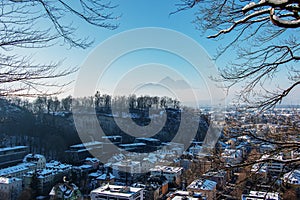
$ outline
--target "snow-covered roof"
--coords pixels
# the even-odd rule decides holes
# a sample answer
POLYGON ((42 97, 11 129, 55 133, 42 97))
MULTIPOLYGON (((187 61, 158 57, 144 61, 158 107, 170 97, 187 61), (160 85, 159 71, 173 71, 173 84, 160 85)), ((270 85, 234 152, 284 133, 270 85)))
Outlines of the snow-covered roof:
POLYGON ((225 158, 231 158, 235 159, 233 158, 238 158, 242 156, 242 151, 239 149, 225 149, 222 154, 222 157, 225 158))
POLYGON ((105 185, 107 186, 103 186, 91 191, 91 195, 100 194, 108 196, 117 197, 121 197, 128 198, 133 196, 137 193, 141 192, 143 190, 142 188, 138 188, 125 186, 109 185, 105 185))
MULTIPOLYGON (((106 173, 104 174, 103 174, 95 179, 99 180, 107 180, 107 178, 108 178, 106 173)), ((115 178, 115 176, 110 173, 109 174, 109 178, 110 180, 115 178)))
POLYGON ((92 165, 88 165, 87 164, 79 166, 79 168, 84 169, 89 169, 94 167, 92 165))
POLYGON ((15 146, 13 147, 8 147, 0 148, 0 152, 11 151, 13 150, 26 149, 29 147, 27 146, 15 146))
POLYGON ((23 171, 29 170, 29 168, 35 166, 35 164, 31 163, 23 163, 15 166, 4 168, 0 170, 0 176, 7 176, 11 174, 23 171))
POLYGON ((39 160, 46 161, 45 157, 43 155, 37 154, 29 154, 25 156, 23 160, 24 163, 31 162, 35 163, 39 161, 39 160))
POLYGON ((95 163, 99 162, 99 159, 95 158, 91 158, 89 157, 85 159, 85 161, 89 161, 90 162, 95 163))
POLYGON ((150 169, 150 171, 157 171, 161 172, 161 171, 165 173, 177 173, 183 170, 183 168, 181 167, 176 167, 164 166, 156 165, 155 167, 150 169))
POLYGON ((204 200, 207 198, 203 197, 202 193, 194 193, 191 197, 191 193, 187 191, 178 190, 176 191, 172 194, 172 200, 184 200, 182 199, 189 200, 199 200, 199 197, 202 197, 200 198, 204 200))
POLYGON ((294 170, 285 174, 284 173, 283 180, 286 182, 290 184, 296 185, 300 185, 300 170, 298 169, 299 170, 294 170))
POLYGON ((252 166, 251 170, 252 172, 259 173, 266 173, 267 171, 267 165, 263 163, 256 163, 252 166))
POLYGON ((136 138, 137 140, 141 140, 155 142, 160 142, 160 140, 153 138, 139 137, 141 138, 136 138))
POLYGON ((156 163, 158 159, 159 158, 153 157, 145 157, 147 158, 143 158, 143 162, 144 162, 148 161, 152 163, 156 163))
POLYGON ((223 170, 219 170, 217 171, 209 171, 204 174, 203 175, 203 176, 212 177, 225 177, 227 172, 223 170))
POLYGON ((101 145, 104 143, 97 141, 92 141, 94 142, 89 142, 81 144, 78 144, 70 146, 70 148, 86 148, 97 145, 101 145))
POLYGON ((15 177, 11 178, 4 177, 0 177, 0 184, 10 184, 14 182, 22 181, 22 179, 16 178, 15 177))
POLYGON ((91 177, 95 177, 94 178, 101 176, 103 173, 100 171, 98 171, 96 172, 91 173, 87 176, 91 177))
POLYGON ((114 167, 119 166, 120 167, 125 166, 125 167, 129 166, 133 166, 140 165, 140 162, 136 161, 128 160, 122 160, 124 161, 120 161, 112 164, 113 166, 114 167))
POLYGON ((55 169, 60 170, 60 169, 62 170, 69 169, 73 166, 69 164, 65 164, 58 162, 60 161, 52 161, 48 163, 46 163, 46 168, 49 169, 55 169))
POLYGON ((248 194, 243 194, 241 199, 243 200, 256 199, 265 199, 280 200, 280 196, 278 192, 270 192, 254 191, 250 191, 250 193, 248 194))
POLYGON ((65 183, 62 183, 57 186, 54 186, 52 189, 49 194, 51 196, 55 196, 56 194, 56 190, 61 190, 59 191, 63 192, 64 198, 62 199, 68 199, 72 197, 74 193, 74 192, 78 190, 78 187, 74 184, 73 183, 69 184, 65 183))
POLYGON ((125 147, 129 147, 142 146, 146 146, 146 144, 144 143, 138 142, 140 143, 136 143, 122 144, 118 146, 125 147))
POLYGON ((188 189, 192 189, 209 190, 214 190, 216 187, 217 183, 214 181, 213 181, 206 179, 196 179, 198 180, 194 180, 187 188, 188 189))

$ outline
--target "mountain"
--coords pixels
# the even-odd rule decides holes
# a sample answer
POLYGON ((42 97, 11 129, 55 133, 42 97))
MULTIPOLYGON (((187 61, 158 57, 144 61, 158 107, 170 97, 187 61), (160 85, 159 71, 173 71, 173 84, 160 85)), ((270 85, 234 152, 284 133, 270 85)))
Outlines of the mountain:
POLYGON ((176 90, 179 89, 190 89, 191 87, 186 81, 182 79, 178 80, 175 80, 171 78, 168 76, 166 77, 159 82, 159 84, 161 84, 169 87, 176 90))

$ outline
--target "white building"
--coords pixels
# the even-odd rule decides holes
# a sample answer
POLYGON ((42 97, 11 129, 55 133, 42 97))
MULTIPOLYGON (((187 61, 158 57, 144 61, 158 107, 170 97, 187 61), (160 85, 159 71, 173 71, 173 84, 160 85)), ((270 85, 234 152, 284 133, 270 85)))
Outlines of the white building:
POLYGON ((182 155, 184 150, 184 144, 172 142, 169 142, 165 143, 161 143, 163 144, 162 148, 163 149, 159 151, 161 152, 162 150, 162 152, 166 151, 167 152, 169 151, 174 152, 178 155, 182 155))
POLYGON ((241 200, 257 200, 268 199, 277 200, 281 200, 279 193, 275 192, 274 193, 272 192, 253 191, 249 191, 251 192, 248 194, 244 194, 241 196, 241 200))
POLYGON ((172 195, 168 198, 171 200, 196 200, 203 199, 203 197, 201 193, 194 193, 187 191, 178 190, 171 194, 172 195))
POLYGON ((153 168, 158 161, 158 159, 155 154, 150 153, 148 156, 149 157, 143 158, 143 159, 141 163, 141 167, 144 173, 145 172, 149 172, 150 169, 153 168))
POLYGON ((108 200, 112 199, 119 200, 143 200, 143 194, 144 190, 141 188, 130 187, 126 186, 106 185, 91 191, 90 195, 91 199, 92 200, 108 200))
POLYGON ((252 171, 256 170, 254 169, 258 169, 260 170, 259 172, 263 171, 262 172, 266 171, 268 173, 272 174, 276 174, 284 172, 288 171, 287 170, 287 169, 284 162, 281 162, 284 160, 282 155, 279 155, 270 157, 270 155, 265 154, 258 160, 262 163, 258 164, 256 164, 252 167, 252 171), (266 162, 263 162, 264 161, 266 162))
POLYGON ((242 161, 242 157, 243 155, 241 150, 237 149, 225 149, 221 155, 222 159, 227 163, 230 164, 237 164, 241 162, 242 161))
POLYGON ((7 200, 15 200, 17 199, 19 194, 21 193, 22 189, 22 179, 16 178, 12 178, 0 177, 0 199, 7 200))
POLYGON ((174 180, 178 185, 180 182, 180 177, 183 171, 183 169, 182 167, 178 167, 162 166, 161 166, 158 165, 151 169, 150 168, 151 175, 155 176, 159 176, 161 175, 165 176, 169 183, 173 182, 174 180))
POLYGON ((112 174, 119 180, 126 180, 130 181, 134 180, 135 176, 136 175, 141 173, 141 166, 140 162, 136 161, 128 160, 123 161, 117 162, 112 164, 112 170, 113 168, 112 174))

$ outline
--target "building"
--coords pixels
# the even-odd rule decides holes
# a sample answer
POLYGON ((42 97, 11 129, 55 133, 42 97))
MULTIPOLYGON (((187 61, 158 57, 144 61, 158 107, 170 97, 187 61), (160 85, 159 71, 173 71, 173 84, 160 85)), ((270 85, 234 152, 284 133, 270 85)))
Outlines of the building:
POLYGON ((129 160, 126 160, 118 162, 112 164, 112 173, 115 178, 120 181, 125 183, 134 181, 137 176, 141 173, 141 166, 140 162, 136 161, 129 160))
POLYGON ((221 189, 225 186, 227 179, 228 181, 228 176, 226 171, 222 170, 218 170, 220 171, 209 171, 201 176, 203 177, 203 178, 214 181, 217 183, 217 189, 221 189))
POLYGON ((250 191, 249 194, 244 194, 241 196, 241 200, 281 200, 279 193, 275 192, 270 192, 254 191, 250 191))
POLYGON ((156 166, 154 165, 157 163, 158 159, 155 154, 151 154, 151 152, 148 156, 148 157, 143 158, 143 160, 141 162, 141 167, 144 173, 145 172, 149 172, 150 169, 156 166))
POLYGON ((120 146, 118 145, 122 144, 122 136, 118 135, 115 135, 111 136, 102 136, 102 140, 101 140, 103 143, 103 147, 102 151, 104 155, 107 154, 107 155, 111 155, 112 151, 111 146, 112 144, 116 146, 120 146))
POLYGON ((34 181, 36 185, 36 188, 39 194, 49 194, 50 191, 53 186, 54 185, 58 183, 64 176, 68 176, 70 174, 72 166, 70 165, 64 164, 60 164, 62 163, 55 161, 50 162, 52 163, 46 163, 46 168, 38 170, 32 171, 27 172, 23 177, 24 188, 25 187, 26 188, 30 187, 31 183, 34 181))
POLYGON ((135 152, 143 152, 146 147, 146 144, 144 143, 138 142, 140 143, 134 143, 124 144, 120 144, 119 147, 126 151, 135 152))
POLYGON ((153 168, 150 169, 151 175, 154 176, 158 176, 162 175, 165 176, 169 183, 176 182, 178 184, 180 184, 180 177, 183 171, 183 169, 182 167, 178 167, 162 166, 161 166, 158 165, 153 168))
POLYGON ((143 192, 144 194, 144 190, 142 188, 138 188, 126 186, 109 185, 108 183, 108 185, 92 190, 90 194, 91 200, 109 200, 113 199, 118 200, 142 200, 144 199, 143 192))
POLYGON ((111 143, 117 145, 117 144, 121 144, 122 142, 122 136, 118 135, 115 135, 111 136, 102 136, 103 141, 104 139, 103 143, 111 143))
POLYGON ((197 144, 193 146, 188 149, 189 153, 195 156, 199 154, 201 152, 202 148, 203 147, 197 144))
POLYGON ((289 172, 285 174, 284 173, 283 180, 284 182, 289 185, 292 186, 300 187, 300 170, 294 170, 290 172, 289 172))
POLYGON ((259 165, 254 165, 252 168, 252 170, 259 169, 261 172, 263 169, 263 173, 265 170, 268 174, 272 175, 276 175, 283 172, 287 172, 288 169, 286 167, 284 162, 281 162, 285 160, 284 159, 282 155, 279 155, 270 157, 270 156, 266 154, 264 155, 263 155, 259 161, 263 161, 266 160, 266 161, 259 165))
POLYGON ((7 200, 15 200, 17 199, 19 194, 21 193, 22 189, 22 179, 16 178, 12 178, 0 177, 0 199, 7 200))
POLYGON ((145 189, 145 196, 146 196, 147 192, 149 195, 150 193, 149 198, 144 198, 147 199, 151 200, 154 199, 160 199, 165 195, 168 193, 168 183, 167 179, 163 176, 150 176, 147 181, 147 186, 145 189))
POLYGON ((239 149, 226 149, 222 152, 221 157, 221 159, 225 162, 229 164, 237 164, 241 162, 243 158, 243 155, 241 150, 239 149))
POLYGON ((114 184, 115 180, 115 176, 113 174, 109 173, 105 173, 101 175, 96 178, 97 181, 99 185, 110 183, 108 184, 114 184))
POLYGON ((0 176, 5 177, 10 177, 23 178, 23 174, 24 175, 28 172, 36 169, 36 165, 32 163, 23 163, 21 164, 1 169, 0 172, 0 176))
POLYGON ((299 199, 300 195, 300 170, 298 169, 296 169, 284 174, 283 179, 283 183, 284 181, 285 186, 290 187, 296 190, 296 192, 299 199))
POLYGON ((206 196, 207 200, 212 200, 216 199, 216 197, 217 189, 216 191, 217 182, 206 179, 196 179, 198 180, 194 180, 187 188, 187 191, 194 192, 199 192, 204 196, 206 196))
POLYGON ((46 160, 44 156, 39 154, 29 154, 25 156, 23 160, 23 163, 32 163, 36 165, 36 169, 42 169, 46 167, 46 160))
POLYGON ((89 165, 90 165, 94 168, 92 169, 98 169, 100 164, 100 160, 96 158, 93 158, 87 157, 85 160, 84 164, 89 165))
POLYGON ((75 184, 66 182, 64 183, 60 183, 54 186, 49 194, 50 198, 50 200, 78 200, 83 199, 82 196, 82 195, 79 189, 75 184))
POLYGON ((184 149, 184 144, 172 142, 165 142, 167 143, 162 143, 162 151, 169 151, 174 152, 173 155, 175 152, 176 156, 178 155, 182 155, 184 151, 185 147, 184 149))
POLYGON ((196 193, 187 191, 177 190, 168 197, 167 200, 206 200, 206 197, 203 197, 201 193, 196 193))
POLYGON ((157 150, 161 145, 161 141, 157 139, 153 138, 140 137, 135 139, 135 143, 142 143, 146 144, 145 149, 144 147, 144 152, 146 149, 146 152, 152 152, 157 150))
POLYGON ((10 147, 0 148, 0 168, 2 168, 15 165, 21 162, 22 162, 23 158, 28 154, 29 150, 27 146, 17 146, 13 147, 10 147))
POLYGON ((74 164, 84 163, 85 159, 89 157, 93 157, 92 153, 93 154, 102 154, 103 144, 103 143, 98 141, 95 141, 86 143, 80 144, 78 144, 70 146, 69 150, 65 151, 66 155, 66 157, 69 163, 76 163, 74 164))

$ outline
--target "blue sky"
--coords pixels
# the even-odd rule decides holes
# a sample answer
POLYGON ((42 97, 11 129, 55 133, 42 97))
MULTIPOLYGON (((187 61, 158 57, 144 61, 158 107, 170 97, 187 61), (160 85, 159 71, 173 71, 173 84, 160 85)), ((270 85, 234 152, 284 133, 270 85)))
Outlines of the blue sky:
MULTIPOLYGON (((194 24, 192 22, 195 18, 196 9, 192 9, 174 14, 170 15, 176 8, 175 4, 181 1, 170 1, 154 0, 150 1, 142 0, 135 0, 125 1, 117 0, 112 2, 118 6, 116 9, 112 10, 116 16, 120 15, 121 16, 117 21, 119 27, 115 30, 111 30, 80 24, 78 31, 78 35, 88 36, 94 39, 95 41, 92 47, 85 50, 79 49, 68 49, 64 46, 56 46, 49 48, 34 50, 36 60, 40 62, 65 59, 62 68, 74 66, 82 66, 84 62, 88 59, 90 54, 103 42, 115 35, 122 32, 137 28, 150 27, 159 27, 174 30, 184 34, 196 41, 206 51, 209 56, 214 56, 219 45, 231 39, 231 36, 226 36, 226 38, 220 41, 210 40, 205 37, 208 35, 201 35, 200 31, 196 29, 194 24)), ((159 63, 173 67, 179 71, 179 73, 189 73, 192 75, 192 71, 189 72, 189 67, 184 60, 172 57, 172 55, 156 51, 142 51, 131 54, 128 54, 128 58, 120 58, 114 65, 105 80, 106 80, 107 87, 103 87, 103 84, 97 87, 107 93, 112 93, 110 87, 107 86, 111 85, 110 81, 117 81, 112 78, 110 80, 110 74, 119 74, 126 73, 130 66, 135 67, 138 65, 153 63, 159 63)), ((231 52, 227 52, 227 54, 217 61, 216 66, 224 65, 230 59, 234 57, 231 52)), ((59 81, 76 80, 78 73, 76 73, 70 76, 59 81)), ((74 85, 70 85, 69 91, 61 95, 62 96, 72 95, 74 85)), ((191 87, 202 88, 199 86, 193 86, 191 87)), ((163 76, 157 76, 163 79, 163 76)), ((145 90, 149 92, 149 88, 145 90)))
MULTIPOLYGON (((214 54, 218 45, 217 42, 206 39, 199 31, 195 29, 195 25, 192 22, 195 18, 193 9, 170 15, 172 11, 176 10, 175 2, 154 0, 152 1, 144 1, 133 0, 129 1, 115 1, 113 2, 119 6, 114 10, 114 15, 122 15, 117 22, 120 26, 114 31, 88 26, 83 24, 84 28, 79 29, 80 34, 87 35, 96 40, 92 47, 86 50, 76 49, 67 49, 63 47, 57 46, 38 53, 40 57, 47 57, 47 59, 55 59, 59 58, 63 55, 65 59, 64 66, 70 66, 77 65, 82 67, 83 63, 89 58, 89 56, 102 42, 119 33, 133 29, 147 27, 157 27, 170 29, 186 35, 196 41, 206 51, 209 56, 214 54)), ((127 56, 123 56, 116 62, 114 64, 108 73, 104 78, 106 85, 98 84, 98 89, 102 90, 103 92, 112 94, 110 83, 118 81, 109 75, 120 76, 126 74, 126 70, 130 70, 130 67, 134 68, 138 65, 153 63, 158 63, 176 69, 179 74, 185 74, 185 78, 188 80, 192 77, 193 73, 188 63, 184 60, 171 54, 171 53, 154 50, 143 50, 128 54, 127 56)), ((153 79, 158 82, 168 76, 166 72, 164 75, 160 74, 153 74, 153 79)), ((72 85, 69 91, 61 96, 72 95, 72 85)), ((201 90, 201 86, 196 84, 191 87, 201 90)), ((157 90, 151 93, 161 95, 162 91, 157 90)), ((148 93, 152 88, 140 87, 145 89, 148 93)), ((74 74, 71 78, 76 79, 78 74, 74 74)), ((126 93, 126 89, 124 89, 122 94, 126 93)), ((175 77, 171 77, 176 81, 176 75, 175 77)), ((147 76, 152 75, 149 72, 147 76)), ((142 94, 144 92, 138 91, 142 94)))

